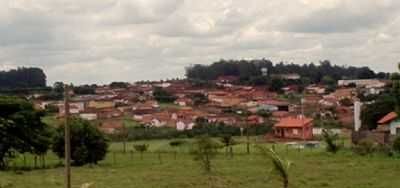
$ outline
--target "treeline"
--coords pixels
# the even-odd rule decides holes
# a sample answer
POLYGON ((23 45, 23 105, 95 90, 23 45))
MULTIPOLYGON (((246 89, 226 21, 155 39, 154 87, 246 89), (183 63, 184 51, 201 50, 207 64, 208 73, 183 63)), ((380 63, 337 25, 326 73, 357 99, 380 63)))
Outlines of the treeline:
MULTIPOLYGON (((224 135, 239 136, 242 134, 240 128, 238 127, 222 124, 213 124, 209 123, 205 124, 197 124, 191 130, 179 131, 174 128, 168 127, 147 127, 143 125, 132 127, 128 127, 123 131, 119 132, 119 134, 108 135, 112 141, 135 141, 139 140, 162 139, 188 138, 193 138, 197 136, 208 135, 214 137, 218 137, 224 135)), ((250 136, 263 135, 271 131, 273 125, 267 124, 262 125, 251 126, 243 130, 243 134, 247 134, 247 130, 250 136)))
POLYGON ((342 79, 359 79, 382 78, 386 78, 390 75, 387 73, 376 73, 367 67, 341 66, 331 64, 329 60, 320 61, 318 65, 313 63, 301 65, 291 63, 291 64, 282 63, 274 64, 271 60, 262 59, 260 60, 221 60, 210 65, 203 65, 197 64, 186 68, 186 75, 188 79, 197 80, 214 80, 221 76, 237 76, 240 83, 256 84, 265 84, 265 77, 268 77, 273 74, 290 74, 295 73, 301 76, 303 81, 313 83, 318 83, 322 82, 324 77, 328 76, 336 81, 342 79), (263 76, 262 69, 266 70, 267 76, 263 76))
POLYGON ((38 68, 30 67, 32 68, 21 67, 23 68, 14 69, 7 71, 0 71, 0 89, 3 90, 19 89, 26 88, 37 88, 46 87, 46 76, 42 69, 38 68))

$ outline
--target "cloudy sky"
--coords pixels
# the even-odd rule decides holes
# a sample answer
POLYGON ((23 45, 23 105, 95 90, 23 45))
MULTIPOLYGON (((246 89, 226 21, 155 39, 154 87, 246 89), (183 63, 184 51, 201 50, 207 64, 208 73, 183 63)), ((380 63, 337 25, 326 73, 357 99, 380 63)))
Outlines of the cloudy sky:
POLYGON ((220 59, 265 58, 277 62, 282 61, 302 64, 327 59, 336 64, 343 65, 368 66, 377 71, 394 71, 400 55, 400 1, 396 0, 178 0, 0 0, 0 69, 8 69, 23 66, 37 66, 44 69, 48 77, 49 84, 55 81, 66 81, 76 83, 108 83, 115 80, 122 81, 153 80, 184 76, 184 67, 193 64, 209 64, 220 59))

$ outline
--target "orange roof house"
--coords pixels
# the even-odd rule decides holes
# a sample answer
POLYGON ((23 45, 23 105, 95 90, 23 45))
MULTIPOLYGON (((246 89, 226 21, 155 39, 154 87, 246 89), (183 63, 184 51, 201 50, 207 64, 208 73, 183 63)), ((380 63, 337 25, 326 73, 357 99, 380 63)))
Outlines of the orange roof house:
POLYGON ((378 130, 381 131, 390 133, 390 135, 400 135, 400 119, 397 113, 395 112, 390 112, 379 120, 377 123, 378 123, 378 130))
POLYGON ((289 117, 283 118, 278 121, 274 126, 274 133, 276 137, 290 139, 298 139, 309 140, 313 138, 312 130, 313 126, 313 120, 312 118, 302 117, 295 117, 291 116, 289 117))
POLYGON ((381 118, 378 122, 378 124, 385 124, 396 119, 397 119, 398 116, 397 113, 393 112, 390 112, 390 113, 381 118))
POLYGON ((99 129, 103 132, 107 134, 113 134, 117 131, 123 127, 123 121, 121 120, 110 120, 108 121, 104 121, 100 123, 99 129))

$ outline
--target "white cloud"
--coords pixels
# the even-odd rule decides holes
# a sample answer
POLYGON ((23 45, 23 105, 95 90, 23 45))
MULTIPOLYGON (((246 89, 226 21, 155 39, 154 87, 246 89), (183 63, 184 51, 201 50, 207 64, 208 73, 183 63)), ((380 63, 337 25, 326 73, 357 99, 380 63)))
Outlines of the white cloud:
POLYGON ((261 0, 133 0, 3 0, 0 9, 0 69, 7 69, 22 66, 37 66, 43 68, 48 75, 50 83, 59 80, 80 83, 106 83, 116 80, 129 81, 159 79, 184 76, 184 67, 194 63, 208 64, 223 58, 266 58, 275 61, 285 61, 299 63, 317 62, 322 59, 329 59, 334 63, 344 65, 367 65, 379 71, 391 71, 395 69, 400 47, 400 2, 392 0, 261 0))

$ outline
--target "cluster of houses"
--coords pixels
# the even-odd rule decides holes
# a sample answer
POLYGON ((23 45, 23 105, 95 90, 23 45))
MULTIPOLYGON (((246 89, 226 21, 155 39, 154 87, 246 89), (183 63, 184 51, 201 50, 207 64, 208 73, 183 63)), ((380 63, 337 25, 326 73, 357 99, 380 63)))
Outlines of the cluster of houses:
MULTIPOLYGON (((113 134, 124 126, 124 120, 129 119, 145 126, 158 127, 170 127, 180 131, 191 129, 195 126, 197 118, 203 118, 211 123, 221 123, 234 126, 257 126, 272 121, 274 125, 274 136, 279 138, 292 139, 303 139, 308 140, 313 138, 313 134, 316 134, 313 124, 313 118, 320 116, 333 116, 337 119, 346 127, 350 128, 353 124, 354 118, 352 105, 344 105, 340 102, 344 99, 357 100, 356 89, 361 88, 378 91, 386 85, 376 80, 364 81, 339 81, 340 86, 335 92, 327 93, 325 85, 309 85, 300 93, 299 88, 295 85, 282 88, 286 95, 297 94, 302 96, 302 100, 290 100, 277 93, 268 91, 267 87, 259 87, 238 85, 232 84, 239 78, 232 76, 224 76, 216 80, 216 87, 204 87, 196 86, 185 80, 132 84, 125 88, 112 88, 108 86, 100 86, 95 89, 95 95, 75 95, 71 92, 72 97, 69 103, 70 114, 92 121, 98 122, 100 129, 109 134, 113 134), (165 104, 157 102, 152 93, 157 86, 177 98, 173 104, 165 104), (192 97, 195 93, 207 97, 208 101, 202 104, 195 104, 192 97), (269 113, 268 117, 261 115, 260 111, 269 113), (347 87, 352 83, 360 87, 347 87)), ((50 104, 57 106, 59 110, 58 117, 62 118, 66 114, 63 101, 35 101, 40 108, 45 108, 50 104)), ((394 118, 392 114, 388 120, 381 123, 387 123, 394 118)), ((296 75, 290 75, 290 79, 297 79, 296 75)))

